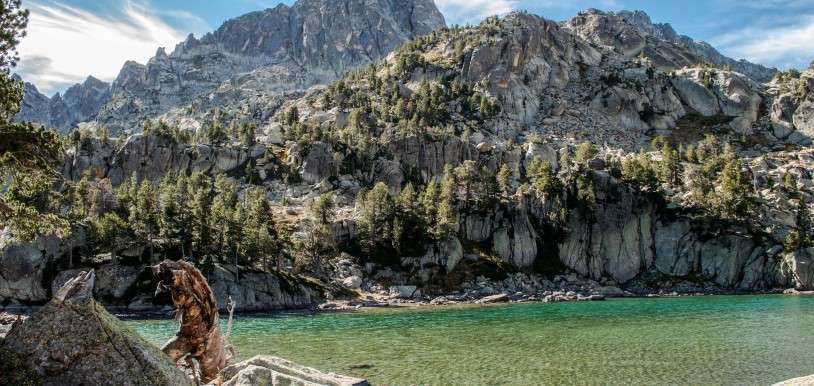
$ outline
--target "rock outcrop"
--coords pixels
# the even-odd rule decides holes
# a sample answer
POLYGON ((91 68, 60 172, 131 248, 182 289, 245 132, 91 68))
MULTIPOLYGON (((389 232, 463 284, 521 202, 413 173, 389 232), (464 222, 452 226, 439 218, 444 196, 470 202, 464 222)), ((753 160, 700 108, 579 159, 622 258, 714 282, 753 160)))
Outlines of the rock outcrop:
POLYGON ((25 360, 27 366, 34 370, 42 379, 44 385, 88 384, 104 385, 192 385, 184 373, 171 364, 161 351, 147 342, 122 322, 105 311, 103 307, 93 300, 92 293, 95 277, 93 271, 83 272, 60 289, 49 303, 23 323, 14 327, 2 343, 3 349, 11 351, 25 360))
POLYGON ((40 237, 32 243, 17 243, 4 234, 0 238, 0 306, 9 303, 42 303, 49 299, 49 293, 48 288, 44 286, 47 264, 52 258, 63 255, 64 249, 59 240, 54 237, 40 237))
POLYGON ((796 289, 806 291, 810 291, 814 290, 814 248, 807 248, 807 249, 796 251, 791 253, 786 256, 784 261, 785 267, 790 273, 793 279, 796 289))
POLYGON ((678 34, 669 23, 653 23, 648 15, 642 11, 604 12, 593 8, 579 13, 576 17, 565 23, 565 27, 587 40, 596 44, 613 48, 625 56, 630 58, 641 55, 650 59, 658 66, 665 69, 675 69, 687 66, 693 66, 706 62, 720 67, 727 66, 734 71, 744 74, 758 82, 768 82, 778 70, 743 60, 735 60, 724 56, 706 42, 696 42, 689 37, 678 34))

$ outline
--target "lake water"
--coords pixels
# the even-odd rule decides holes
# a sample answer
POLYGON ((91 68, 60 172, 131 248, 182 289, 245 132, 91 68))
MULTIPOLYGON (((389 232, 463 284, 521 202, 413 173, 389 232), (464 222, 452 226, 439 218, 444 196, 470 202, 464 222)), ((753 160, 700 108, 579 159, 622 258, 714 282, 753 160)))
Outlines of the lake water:
MULTIPOLYGON (((426 309, 374 310, 348 314, 237 316, 231 338, 242 359, 261 354, 274 355, 323 370, 366 378, 376 385, 634 385, 765 385, 786 379, 814 373, 814 297, 771 296, 717 296, 647 299, 620 299, 598 302, 546 304, 540 303, 492 306, 468 306, 426 309)), ((177 325, 171 320, 133 320, 128 322, 150 341, 160 344, 174 334, 177 325)))

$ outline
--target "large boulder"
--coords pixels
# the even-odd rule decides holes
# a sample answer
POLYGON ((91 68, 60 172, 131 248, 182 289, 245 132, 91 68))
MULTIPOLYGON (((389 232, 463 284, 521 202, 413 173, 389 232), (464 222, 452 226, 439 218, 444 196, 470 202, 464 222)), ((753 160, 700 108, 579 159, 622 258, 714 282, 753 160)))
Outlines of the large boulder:
POLYGON ((43 283, 46 266, 50 258, 60 255, 61 249, 60 241, 54 237, 40 237, 32 243, 18 243, 6 235, 0 235, 0 304, 4 303, 4 299, 27 303, 40 303, 48 300, 48 292, 43 283))
POLYGON ((334 159, 334 154, 331 145, 323 142, 317 142, 312 144, 307 154, 303 160, 299 171, 303 180, 309 183, 317 183, 328 177, 336 175, 337 164, 334 159))
POLYGON ((810 99, 807 99, 800 104, 793 115, 793 122, 796 129, 802 134, 809 138, 814 138, 814 100, 810 99))
POLYGON ((304 280, 295 276, 282 273, 248 272, 243 271, 238 275, 233 267, 216 264, 206 276, 219 304, 224 311, 230 297, 236 304, 236 311, 266 311, 284 309, 300 309, 309 308, 320 302, 321 293, 312 287, 305 284, 304 280))
POLYGON ((785 257, 785 265, 794 280, 795 286, 798 290, 814 290, 814 248, 809 248, 804 250, 800 250, 789 254, 785 257))
POLYGON ((81 273, 61 288, 49 303, 23 323, 14 327, 2 343, 3 348, 24 359, 27 366, 41 376, 45 385, 191 385, 192 383, 183 372, 176 368, 160 350, 146 341, 124 323, 108 313, 91 297, 96 275, 91 271, 81 273))
POLYGON ((538 254, 537 240, 539 236, 529 220, 528 216, 522 213, 519 213, 514 216, 513 220, 509 226, 500 228, 495 231, 493 235, 493 246, 495 253, 505 261, 519 268, 527 268, 532 266, 538 254))

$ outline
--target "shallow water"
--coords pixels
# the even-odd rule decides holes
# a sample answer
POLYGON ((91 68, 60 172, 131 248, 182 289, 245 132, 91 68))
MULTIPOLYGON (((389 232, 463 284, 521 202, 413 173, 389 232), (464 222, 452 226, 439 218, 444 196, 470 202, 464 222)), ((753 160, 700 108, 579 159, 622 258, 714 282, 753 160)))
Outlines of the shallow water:
MULTIPOLYGON (((496 306, 474 306, 425 309, 377 310, 348 314, 237 316, 231 338, 242 359, 261 354, 276 355, 323 370, 366 378, 376 385, 539 385, 543 384, 618 385, 764 385, 790 378, 814 373, 814 297, 768 296, 716 296, 650 299, 622 299, 597 302, 546 304, 540 303, 496 306)), ((175 332, 176 324, 171 320, 133 320, 128 322, 150 341, 161 344, 175 332)))

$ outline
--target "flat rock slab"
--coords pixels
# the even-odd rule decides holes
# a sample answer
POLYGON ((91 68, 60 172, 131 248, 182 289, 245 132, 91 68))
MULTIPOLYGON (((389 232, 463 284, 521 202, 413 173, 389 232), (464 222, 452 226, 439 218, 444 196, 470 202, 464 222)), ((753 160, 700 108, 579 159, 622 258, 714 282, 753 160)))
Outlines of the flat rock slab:
POLYGON ((810 376, 801 377, 788 380, 774 384, 773 386, 814 386, 814 375, 808 375, 810 376))
POLYGON ((477 303, 482 304, 498 303, 502 303, 509 302, 509 299, 510 300, 508 295, 504 293, 505 294, 499 294, 485 297, 477 301, 477 303))
POLYGON ((269 356, 256 356, 248 360, 226 367, 220 374, 220 378, 209 385, 236 386, 267 385, 272 386, 282 385, 289 386, 370 386, 367 380, 330 373, 324 373, 317 370, 296 364, 280 358, 269 356))

